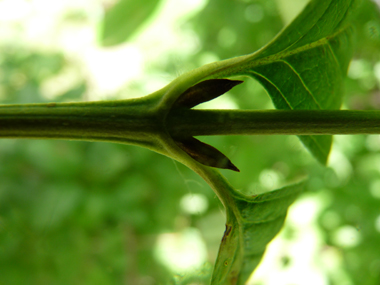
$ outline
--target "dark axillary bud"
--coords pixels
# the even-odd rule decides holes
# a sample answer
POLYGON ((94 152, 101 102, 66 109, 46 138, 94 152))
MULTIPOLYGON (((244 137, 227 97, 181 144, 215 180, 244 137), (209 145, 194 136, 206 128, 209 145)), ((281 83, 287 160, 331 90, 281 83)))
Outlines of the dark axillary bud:
POLYGON ((183 150, 191 157, 200 163, 209 166, 217 168, 225 169, 229 169, 234 171, 241 172, 225 155, 215 148, 192 137, 186 137, 188 138, 175 139, 176 144, 183 150))
MULTIPOLYGON (((191 108, 199 104, 216 98, 225 93, 237 85, 244 82, 239 80, 219 79, 209 79, 211 80, 206 80, 194 85, 181 94, 177 100, 173 105, 173 109, 182 108, 191 108)), ((198 140, 193 137, 186 137, 184 138, 174 138, 175 143, 192 158, 202 164, 216 168, 227 169, 239 172, 240 171, 225 155, 215 148, 198 140)))
POLYGON ((199 104, 216 98, 225 93, 231 89, 235 86, 244 82, 240 80, 218 79, 209 79, 211 80, 206 80, 199 83, 189 88, 183 93, 179 97, 175 103, 173 107, 178 107, 191 108, 199 104))

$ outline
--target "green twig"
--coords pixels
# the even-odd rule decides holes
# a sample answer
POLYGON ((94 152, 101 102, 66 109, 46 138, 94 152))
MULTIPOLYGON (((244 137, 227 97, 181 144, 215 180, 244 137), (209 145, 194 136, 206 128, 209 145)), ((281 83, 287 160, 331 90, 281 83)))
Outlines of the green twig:
POLYGON ((156 102, 148 97, 128 100, 95 102, 69 103, 29 104, 17 105, 0 105, 0 138, 26 138, 49 139, 65 139, 74 140, 119 142, 129 144, 139 145, 154 149, 153 137, 158 136, 164 131, 163 126, 163 120, 157 116, 156 107, 156 102))
POLYGON ((244 110, 182 110, 171 114, 168 120, 168 128, 170 133, 174 136, 194 136, 217 135, 324 135, 347 134, 380 134, 380 111, 326 110, 262 110, 258 111, 244 110))
POLYGON ((341 110, 328 111, 292 110, 264 110, 260 111, 240 110, 194 110, 182 109, 171 112, 165 119, 160 117, 154 101, 143 97, 142 99, 115 101, 80 103, 9 105, 0 106, 0 138, 72 139, 76 140, 120 142, 130 144, 135 144, 151 148, 153 139, 152 138, 168 132, 172 137, 181 137, 215 135, 323 135, 346 134, 380 134, 380 111, 363 111, 341 110))

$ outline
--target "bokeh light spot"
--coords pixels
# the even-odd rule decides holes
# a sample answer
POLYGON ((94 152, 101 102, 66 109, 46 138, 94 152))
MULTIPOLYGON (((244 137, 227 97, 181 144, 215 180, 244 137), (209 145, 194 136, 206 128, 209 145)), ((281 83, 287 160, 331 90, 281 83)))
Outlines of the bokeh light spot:
POLYGON ((227 48, 231 47, 235 43, 237 39, 237 35, 235 31, 230 28, 226 27, 225 27, 221 29, 218 34, 218 42, 220 46, 227 48))
POLYGON ((372 196, 378 199, 380 199, 380 179, 374 181, 372 181, 370 185, 370 192, 372 196))
POLYGON ((357 229, 354 227, 349 225, 345 225, 336 230, 334 234, 333 235, 333 241, 337 246, 349 248, 357 246, 361 241, 361 236, 357 229))
POLYGON ((321 221, 323 226, 327 229, 331 229, 330 230, 334 229, 338 227, 341 221, 341 219, 339 215, 336 212, 332 211, 327 211, 327 212, 323 214, 321 221))
POLYGON ((368 135, 366 139, 366 148, 370 151, 375 152, 380 150, 380 135, 368 135))
POLYGON ((380 215, 376 218, 375 223, 375 227, 378 232, 380 232, 380 215))
POLYGON ((183 211, 189 214, 201 214, 205 212, 207 210, 208 206, 208 201, 204 194, 191 194, 191 193, 183 196, 180 203, 181 207, 183 211))
POLYGON ((264 11, 261 5, 257 4, 251 4, 245 9, 245 13, 244 14, 247 21, 254 23, 260 22, 264 17, 264 11))
POLYGON ((192 228, 188 228, 181 232, 160 234, 158 238, 155 249, 155 254, 157 259, 169 269, 174 272, 183 273, 194 270, 202 265, 206 260, 207 254, 206 247, 201 237, 199 230, 192 228))
POLYGON ((278 188, 279 184, 280 184, 281 178, 278 172, 275 171, 270 169, 266 169, 262 171, 259 176, 259 180, 262 187, 268 190, 273 190, 277 188, 278 188))

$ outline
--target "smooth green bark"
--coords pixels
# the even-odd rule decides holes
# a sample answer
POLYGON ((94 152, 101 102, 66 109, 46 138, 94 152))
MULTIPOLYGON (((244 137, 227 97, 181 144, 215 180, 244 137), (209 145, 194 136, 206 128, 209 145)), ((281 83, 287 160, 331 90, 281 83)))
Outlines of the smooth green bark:
POLYGON ((155 150, 154 137, 160 135, 164 130, 163 119, 160 118, 156 109, 156 101, 150 97, 144 97, 137 99, 114 101, 70 103, 27 104, 21 105, 4 105, 0 106, 0 138, 7 138, 59 139, 94 141, 102 141, 117 142, 143 146, 155 150))
POLYGON ((59 103, 16 105, 6 105, 0 106, 0 138, 66 139, 92 141, 110 141, 143 146, 151 148, 152 144, 152 138, 166 132, 175 137, 221 135, 318 135, 351 134, 380 134, 380 111, 326 110, 265 110, 261 111, 241 110, 194 110, 183 109, 172 112, 165 118, 160 118, 160 114, 155 107, 155 101, 144 98, 138 99, 115 101, 76 103, 59 103))
POLYGON ((326 110, 265 110, 261 111, 239 110, 183 110, 183 111, 173 114, 168 121, 168 128, 170 133, 174 136, 188 135, 193 136, 218 135, 324 135, 347 134, 376 134, 380 133, 380 111, 326 110))

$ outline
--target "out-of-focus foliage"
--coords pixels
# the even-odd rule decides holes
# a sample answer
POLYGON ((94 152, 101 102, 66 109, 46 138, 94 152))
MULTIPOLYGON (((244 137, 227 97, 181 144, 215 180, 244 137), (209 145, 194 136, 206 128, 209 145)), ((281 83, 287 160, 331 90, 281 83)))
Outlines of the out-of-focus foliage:
MULTIPOLYGON (((325 237, 327 251, 333 248, 340 250, 344 268, 351 280, 352 284, 366 284, 370 285, 380 283, 380 169, 377 164, 380 148, 380 135, 370 135, 368 136, 336 136, 335 140, 336 146, 336 152, 330 160, 334 166, 335 172, 330 174, 336 176, 336 182, 331 185, 329 191, 330 199, 330 205, 320 213, 319 221, 325 237)), ((351 109, 380 110, 380 105, 380 47, 380 15, 379 6, 372 1, 365 1, 357 19, 357 35, 356 56, 351 64, 346 83, 346 107, 351 109)), ((331 284, 340 284, 337 278, 338 274, 331 272, 331 284)))
MULTIPOLYGON (((185 168, 164 157, 136 147, 99 143, 55 141, 0 140, 0 283, 9 284, 41 283, 162 284, 207 284, 224 229, 222 207, 211 190, 197 177, 185 168), (187 273, 172 271, 157 257, 156 248, 159 237, 167 236, 174 245, 189 228, 198 230, 208 249, 204 267, 187 273), (198 195, 207 199, 208 208, 199 214, 189 212, 182 206, 185 198, 198 195)), ((324 201, 317 214, 318 241, 313 258, 324 284, 361 284, 376 285, 380 283, 380 136, 336 136, 328 168, 318 165, 293 136, 212 137, 201 139, 216 147, 232 159, 241 170, 239 174, 222 171, 236 188, 246 193, 256 194, 274 189, 302 174, 309 174, 311 179, 304 198, 324 201)), ((177 29, 195 29, 198 42, 196 52, 180 59, 182 66, 196 67, 207 62, 249 53, 263 46, 283 27, 284 11, 280 9, 281 0, 209 0, 201 11, 190 20, 182 23, 177 29)), ((75 66, 63 52, 36 52, 33 47, 4 44, 0 43, 0 103, 24 103, 49 101, 42 94, 47 79, 75 66)), ((344 106, 353 109, 379 109, 380 63, 380 31, 378 7, 369 0, 359 16, 357 55, 350 67, 344 106)), ((302 255, 296 256, 297 242, 303 233, 301 227, 297 227, 290 212, 290 219, 281 236, 284 241, 279 254, 271 259, 270 275, 258 272, 257 284, 269 284, 270 278, 281 277, 275 284, 297 283, 300 277, 287 275, 300 265, 302 255)), ((262 87, 252 79, 212 102, 212 107, 227 105, 247 109, 263 109, 272 108, 269 98, 262 87)), ((54 100, 82 100, 91 89, 89 79, 83 75, 78 84, 54 100)), ((178 58, 172 56, 152 62, 152 66, 174 76, 178 70, 178 58)), ((137 81, 119 91, 125 95, 131 90, 143 90, 147 82, 137 81)), ((267 269, 264 256, 263 270, 267 269)))
POLYGON ((120 0, 107 9, 102 22, 102 28, 101 43, 105 46, 110 46, 119 44, 127 40, 132 34, 137 32, 139 27, 145 23, 150 16, 155 10, 160 1, 158 0, 147 0, 143 1, 127 0, 120 0))
POLYGON ((55 53, 32 53, 26 49, 22 49, 10 46, 1 46, 0 49, 1 71, 1 79, 0 77, 2 103, 17 103, 21 104, 26 103, 39 103, 44 101, 41 95, 40 86, 41 88, 41 82, 54 75, 60 72, 64 64, 64 59, 63 55, 55 53))

